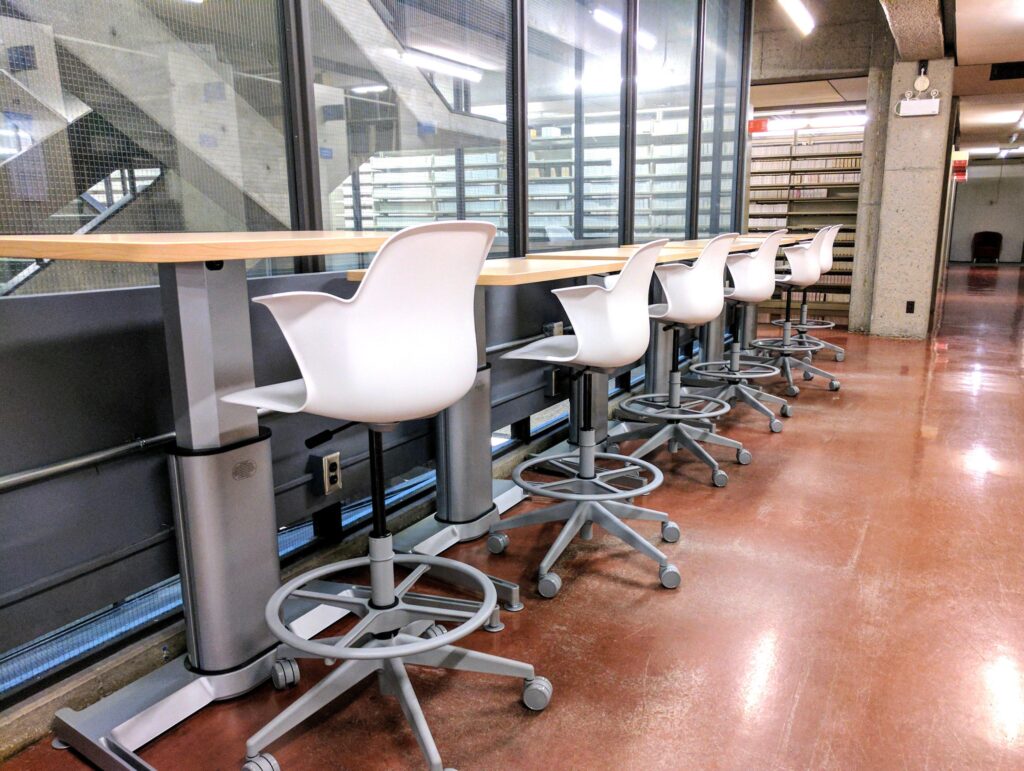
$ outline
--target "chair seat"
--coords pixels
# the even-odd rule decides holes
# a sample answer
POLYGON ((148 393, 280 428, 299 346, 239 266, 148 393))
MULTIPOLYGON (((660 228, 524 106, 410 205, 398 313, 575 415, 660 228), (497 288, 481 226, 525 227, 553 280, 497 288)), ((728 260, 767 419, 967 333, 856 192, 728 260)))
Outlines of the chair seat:
POLYGON ((226 402, 258 408, 265 408, 284 413, 293 413, 302 411, 307 401, 307 393, 304 380, 300 379, 239 391, 221 398, 226 402))
POLYGON ((554 363, 562 363, 572 361, 576 356, 579 349, 577 337, 573 335, 555 335, 538 340, 503 355, 504 359, 521 359, 542 361, 554 363))

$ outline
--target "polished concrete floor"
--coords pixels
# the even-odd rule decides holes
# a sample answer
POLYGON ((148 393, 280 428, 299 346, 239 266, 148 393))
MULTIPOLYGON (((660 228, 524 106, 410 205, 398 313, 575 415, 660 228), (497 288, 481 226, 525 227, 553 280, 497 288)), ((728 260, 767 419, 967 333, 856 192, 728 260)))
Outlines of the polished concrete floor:
MULTIPOLYGON (((550 602, 533 594, 533 568, 557 531, 547 526, 514 532, 508 553, 490 557, 481 543, 462 545, 452 555, 524 585, 526 611, 505 616, 507 630, 495 636, 479 631, 465 641, 471 647, 529 660, 556 685, 549 710, 534 715, 519 705, 519 684, 483 676, 415 670, 414 682, 446 764, 463 769, 755 769, 1024 768, 1024 273, 1014 267, 951 270, 942 333, 929 343, 834 335, 848 350, 838 394, 812 382, 795 400, 796 414, 776 436, 748 410, 728 415, 722 428, 752 449, 755 462, 746 468, 725 463, 732 480, 724 490, 708 487, 706 469, 687 457, 655 456, 667 481, 645 504, 671 513, 682 529, 681 541, 665 548, 683 575, 678 591, 660 589, 655 565, 602 534, 572 546, 558 567, 565 588, 550 602)), ((420 754, 394 700, 381 697, 370 680, 364 688, 272 747, 285 770, 421 768, 420 754)), ((152 744, 143 755, 160 769, 234 769, 241 763, 244 739, 295 696, 263 687, 249 697, 215 706, 152 744)), ((9 769, 79 768, 74 756, 40 743, 9 763, 9 769)), ((315 683, 325 667, 309 663, 302 685, 315 683)), ((639 524, 640 531, 657 542, 657 526, 639 524)))

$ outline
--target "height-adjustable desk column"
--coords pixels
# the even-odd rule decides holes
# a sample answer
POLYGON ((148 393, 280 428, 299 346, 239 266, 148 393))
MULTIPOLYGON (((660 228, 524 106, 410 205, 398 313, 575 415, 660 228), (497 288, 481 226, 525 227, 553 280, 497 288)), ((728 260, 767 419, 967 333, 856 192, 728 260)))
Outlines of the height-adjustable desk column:
POLYGON ((169 458, 188 653, 82 710, 61 709, 55 717, 55 734, 103 769, 151 769, 136 750, 211 702, 243 694, 270 676, 276 643, 264 621, 265 603, 280 584, 269 435, 260 432, 255 409, 221 403, 219 395, 254 385, 245 260, 375 250, 387 236, 379 233, 281 231, 266 233, 128 234, 109 235, 0 237, 0 256, 158 264, 177 447, 169 458))

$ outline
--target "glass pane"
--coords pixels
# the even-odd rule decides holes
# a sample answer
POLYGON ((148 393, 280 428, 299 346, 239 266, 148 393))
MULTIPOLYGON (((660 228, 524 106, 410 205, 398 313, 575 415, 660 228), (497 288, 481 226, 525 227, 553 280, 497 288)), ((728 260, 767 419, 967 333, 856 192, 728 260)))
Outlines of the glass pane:
MULTIPOLYGON (((395 231, 414 224, 457 218, 492 221, 499 230, 493 254, 507 250, 506 68, 509 12, 506 0, 438 0, 426 4, 417 0, 316 0, 310 5, 321 191, 325 228, 395 231)), ((365 261, 367 256, 337 255, 328 261, 332 270, 365 261)))
POLYGON ((583 0, 534 0, 528 4, 528 48, 527 71, 529 138, 529 247, 533 250, 618 243, 618 202, 622 27, 625 10, 622 0, 610 0, 597 4, 583 0))
POLYGON ((740 105, 740 68, 742 57, 744 0, 708 0, 705 32, 703 94, 701 122, 701 155, 698 220, 698 236, 708 236, 730 231, 733 226, 733 188, 737 167, 736 154, 738 150, 740 105))
MULTIPOLYGON (((271 230, 291 227, 280 74, 279 27, 277 2, 227 3, 167 2, 163 0, 109 0, 103 3, 70 3, 60 0, 0 4, 0 74, 6 85, 0 92, 0 233, 36 233, 271 230)), ((40 265, 29 261, 1 260, 0 294, 26 294, 148 284, 156 281, 155 267, 63 262, 40 265)), ((273 272, 267 261, 253 261, 252 273, 273 272)), ((290 269, 291 259, 280 262, 283 269, 290 269)))
POLYGON ((639 7, 639 25, 637 39, 636 204, 634 229, 637 242, 662 237, 685 238, 688 219, 687 191, 692 63, 697 6, 697 0, 641 0, 639 7))

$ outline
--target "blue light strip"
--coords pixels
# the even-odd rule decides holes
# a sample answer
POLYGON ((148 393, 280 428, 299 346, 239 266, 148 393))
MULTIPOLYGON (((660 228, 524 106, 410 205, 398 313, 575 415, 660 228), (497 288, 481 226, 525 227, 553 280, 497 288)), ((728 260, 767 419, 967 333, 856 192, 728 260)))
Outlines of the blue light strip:
MULTIPOLYGON (((181 611, 181 580, 175 576, 114 604, 39 637, 0 655, 0 697, 24 685, 157 621, 181 611)), ((278 535, 280 557, 288 556, 314 541, 312 522, 305 522, 280 531, 278 535)), ((396 485, 388 491, 387 504, 395 505, 435 486, 436 474, 430 471, 396 485)), ((371 514, 368 497, 342 509, 342 526, 348 528, 358 524, 371 514)))

